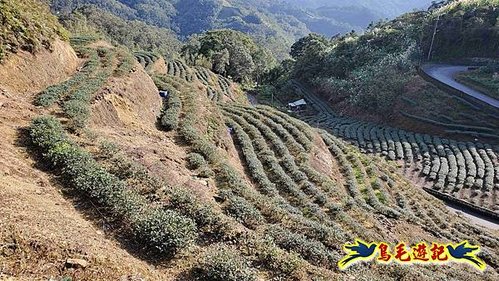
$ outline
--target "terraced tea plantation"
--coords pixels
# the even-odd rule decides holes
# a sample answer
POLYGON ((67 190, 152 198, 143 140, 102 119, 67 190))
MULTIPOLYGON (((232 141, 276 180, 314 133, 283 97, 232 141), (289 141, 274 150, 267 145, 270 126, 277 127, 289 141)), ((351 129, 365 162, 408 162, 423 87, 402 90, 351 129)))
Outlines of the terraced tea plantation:
MULTIPOLYGON (((281 226, 279 231, 273 228, 266 232, 279 246, 298 253, 312 264, 323 266, 337 260, 339 241, 356 237, 370 237, 367 239, 392 239, 385 229, 394 220, 420 228, 434 236, 451 240, 467 237, 471 233, 468 227, 475 228, 467 223, 455 221, 442 205, 429 196, 420 191, 397 173, 397 168, 377 156, 361 154, 360 150, 323 130, 318 135, 307 125, 269 107, 259 106, 255 108, 235 105, 224 105, 223 109, 227 125, 232 131, 232 135, 251 179, 257 187, 257 192, 272 200, 275 209, 289 218, 294 218, 292 222, 280 222, 281 226), (334 178, 327 172, 318 172, 311 162, 311 155, 316 155, 318 147, 322 143, 328 149, 340 176, 334 178), (379 219, 378 227, 368 229, 365 222, 379 219), (302 242, 291 242, 289 237, 302 237, 302 242), (316 248, 314 256, 310 251, 312 247, 316 248), (319 231, 317 221, 322 223, 319 231)), ((261 211, 266 221, 277 221, 274 216, 270 217, 261 211)), ((485 243, 498 240, 490 237, 481 242, 485 243)), ((249 227, 255 221, 244 221, 249 227)), ((260 210, 263 208, 255 204, 255 208, 260 210)), ((248 203, 253 201, 247 197, 248 203)))
POLYGON ((497 144, 499 140, 499 111, 491 107, 471 102, 455 95, 451 95, 444 92, 433 86, 428 86, 428 88, 419 93, 415 93, 408 97, 403 97, 404 111, 399 112, 402 116, 425 126, 435 126, 441 128, 444 133, 452 137, 467 137, 471 140, 475 139, 489 141, 497 144))
POLYGON ((134 55, 137 60, 144 68, 144 69, 149 70, 152 65, 158 60, 160 56, 152 52, 138 51, 139 52, 135 52, 134 55))
POLYGON ((189 82, 193 81, 194 77, 192 72, 189 66, 186 65, 183 61, 177 60, 172 60, 167 62, 167 74, 173 76, 180 78, 189 82))
POLYGON ((206 87, 206 93, 209 99, 216 102, 221 102, 225 100, 231 101, 235 101, 237 94, 233 91, 234 85, 230 80, 220 75, 214 73, 208 69, 199 66, 193 67, 188 66, 186 63, 180 60, 172 60, 167 62, 167 75, 188 82, 199 82, 206 87))
POLYGON ((68 118, 70 127, 74 130, 80 130, 84 128, 90 116, 90 103, 94 93, 100 89, 112 75, 121 76, 129 73, 133 65, 133 61, 130 55, 121 49, 100 47, 98 48, 88 48, 87 45, 95 40, 94 38, 84 37, 74 37, 71 41, 79 56, 87 60, 83 67, 70 79, 56 85, 51 86, 38 95, 34 104, 45 107, 49 107, 57 103, 61 105, 64 115, 68 118))
POLYGON ((390 160, 404 161, 406 173, 424 176, 427 182, 422 183, 430 192, 448 199, 454 200, 496 217, 499 215, 499 172, 498 149, 489 144, 457 141, 424 134, 420 134, 345 117, 338 116, 320 99, 296 82, 295 85, 312 105, 317 114, 306 116, 301 116, 302 120, 328 130, 334 135, 353 143, 364 151, 371 153, 378 153, 390 160))
MULTIPOLYGON (((313 128, 304 122, 267 106, 250 107, 238 102, 237 92, 231 92, 232 98, 227 98, 231 82, 201 68, 174 66, 179 71, 166 75, 152 77, 159 89, 169 89, 169 96, 163 100, 164 109, 159 119, 158 133, 183 149, 189 179, 213 183, 195 190, 190 186, 179 184, 162 177, 137 161, 117 144, 105 142, 98 145, 83 133, 96 91, 105 85, 109 77, 130 71, 116 71, 127 61, 117 48, 91 48, 81 43, 77 46, 81 56, 88 60, 84 67, 70 79, 43 92, 36 101, 52 115, 35 118, 28 130, 28 136, 34 148, 71 195, 83 201, 91 200, 92 206, 107 217, 115 232, 108 234, 131 243, 122 245, 145 257, 157 260, 177 277, 193 280, 342 280, 351 276, 364 276, 369 280, 397 280, 430 276, 435 280, 469 280, 477 276, 472 267, 462 264, 451 267, 404 266, 395 262, 387 266, 355 265, 341 272, 337 265, 344 254, 342 245, 358 238, 368 241, 406 242, 410 244, 422 241, 469 241, 482 247, 479 256, 491 268, 480 275, 483 280, 498 280, 499 240, 494 232, 478 226, 448 210, 441 201, 421 190, 401 174, 395 162, 386 160, 379 154, 368 154, 337 136, 359 133, 344 124, 330 132, 313 128), (218 88, 221 98, 213 99, 204 92, 209 86, 218 88), (65 111, 74 100, 80 111, 65 111)), ((444 139, 441 146, 413 139, 420 152, 416 152, 410 135, 380 130, 385 139, 375 143, 362 134, 364 142, 361 149, 384 152, 388 158, 404 160, 411 166, 421 154, 421 170, 430 161, 430 174, 447 185, 451 172, 451 151, 455 157, 457 167, 456 184, 461 183, 457 151, 448 150, 444 139), (440 167, 447 160, 447 175, 435 170, 437 154, 440 167), (407 145, 394 137, 407 137, 407 145)), ((457 144, 464 160, 476 165, 472 184, 467 166, 462 189, 468 184, 481 193, 489 181, 486 160, 497 161, 494 151, 485 147, 461 147, 457 144), (485 171, 479 172, 478 158, 483 161, 485 171)), ((324 107, 324 123, 333 115, 324 107)), ((493 206, 494 198, 481 201, 482 205, 493 206)))

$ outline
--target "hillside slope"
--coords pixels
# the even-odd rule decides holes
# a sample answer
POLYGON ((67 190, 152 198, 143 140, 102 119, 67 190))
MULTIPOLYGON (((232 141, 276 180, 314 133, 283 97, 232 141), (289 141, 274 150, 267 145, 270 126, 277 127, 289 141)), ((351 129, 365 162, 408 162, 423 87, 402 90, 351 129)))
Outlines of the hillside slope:
MULTIPOLYGON (((387 18, 395 17, 406 12, 409 12, 415 9, 425 9, 431 5, 432 1, 410 0, 388 0, 390 1, 382 0, 373 1, 359 0, 352 1, 349 1, 348 6, 364 7, 382 15, 382 17, 387 18)), ((344 1, 332 0, 283 0, 283 1, 303 7, 310 7, 316 9, 328 7, 340 7, 345 5, 344 1)))
POLYGON ((125 275, 152 279, 162 279, 166 280, 166 276, 153 271, 152 267, 122 249, 119 242, 114 239, 110 239, 103 227, 107 223, 87 220, 89 214, 81 211, 81 204, 68 199, 67 194, 62 191, 60 183, 49 177, 42 167, 31 157, 31 153, 26 147, 26 140, 23 129, 28 126, 32 118, 45 111, 34 106, 33 101, 37 94, 49 85, 63 81, 75 73, 80 64, 70 45, 60 42, 53 43, 53 52, 44 51, 38 52, 34 55, 24 52, 11 56, 0 66, 1 72, 7 74, 0 81, 1 94, 0 99, 1 110, 0 114, 2 135, 0 140, 2 157, 0 161, 0 175, 1 195, 0 244, 9 246, 0 249, 1 278, 17 277, 21 279, 40 280, 68 276, 78 280, 118 279, 125 275), (82 259, 90 264, 85 268, 66 263, 67 259, 82 259))
POLYGON ((16 53, 20 50, 25 50, 29 52, 34 52, 46 48, 51 48, 51 44, 55 38, 59 38, 67 40, 68 32, 60 25, 55 16, 51 15, 47 7, 36 0, 19 1, 9 0, 0 2, 0 20, 5 27, 0 31, 0 62, 10 53, 16 53))
MULTIPOLYGON (((441 203, 406 181, 393 165, 378 157, 362 155, 359 150, 325 132, 317 131, 286 115, 267 107, 248 107, 234 90, 224 90, 215 84, 217 76, 201 69, 191 69, 180 61, 168 62, 167 75, 154 76, 157 86, 170 90, 171 95, 157 127, 155 118, 162 104, 154 85, 140 65, 134 63, 124 75, 113 74, 106 79, 90 100, 91 118, 81 124, 64 106, 33 107, 34 95, 11 93, 25 101, 15 101, 11 110, 1 111, 8 124, 17 124, 4 141, 8 164, 3 179, 5 203, 2 210, 8 219, 2 221, 8 230, 3 239, 11 242, 16 229, 11 228, 22 218, 13 253, 3 258, 4 275, 26 278, 45 276, 69 276, 80 279, 118 278, 123 275, 141 277, 149 280, 225 276, 234 263, 237 278, 268 279, 275 277, 305 280, 312 278, 340 279, 346 276, 365 276, 374 280, 396 279, 409 276, 434 276, 436 281, 446 278, 465 280, 476 275, 469 266, 459 265, 454 269, 439 267, 436 272, 423 267, 407 268, 396 265, 385 268, 372 268, 368 271, 359 266, 341 274, 334 269, 341 255, 340 245, 354 237, 370 240, 406 241, 469 239, 483 245, 481 257, 491 266, 483 275, 484 280, 496 279, 497 241, 492 232, 475 226, 447 211, 441 203), (193 234, 181 225, 169 225, 168 219, 160 217, 161 240, 150 240, 149 228, 137 228, 133 225, 140 222, 128 216, 134 213, 132 198, 154 210, 159 207, 176 213, 177 219, 195 221, 196 238, 187 244, 180 244, 193 234), (129 186, 121 202, 112 200, 105 191, 106 186, 96 181, 90 190, 83 188, 95 179, 85 176, 87 167, 94 167, 111 180, 129 186), (46 143, 40 141, 45 129, 39 125, 53 126, 47 117, 36 118, 27 135, 15 128, 25 127, 36 114, 54 114, 67 129, 61 132, 54 126, 46 143), (57 140, 60 133, 65 134, 59 149, 69 146, 77 150, 61 154, 55 163, 51 158, 60 149, 42 155, 27 152, 25 146, 41 149, 57 140), (75 168, 64 158, 87 150, 93 157, 79 159, 90 166, 75 168), (165 132, 173 111, 175 95, 179 99, 181 108, 176 129, 165 132), (47 245, 39 236, 51 236, 52 247, 30 248, 28 240, 47 245), (23 259, 29 270, 13 262, 25 251, 38 260, 23 259), (80 258, 91 263, 71 269, 66 258, 80 258), (159 241, 170 241, 172 235, 179 241, 154 249, 149 248, 159 241), (46 159, 41 171, 34 168, 39 157, 46 159), (10 121, 17 112, 33 112, 10 121), (216 87, 220 93, 211 95, 206 87, 216 87), (48 262, 54 263, 56 271, 43 266, 48 262), (26 188, 21 190, 12 188, 13 183, 26 188), (61 219, 50 219, 63 212, 61 219), (177 253, 173 257, 162 249, 177 253), (218 105, 210 100, 218 96, 218 105), (80 233, 76 242, 74 230, 80 233), (158 265, 153 271, 149 263, 158 265), (234 130, 227 134, 227 126, 234 130), (438 227, 449 231, 435 231, 438 227)), ((87 59, 97 59, 100 70, 121 65, 111 57, 119 51, 103 41, 83 43, 75 47, 91 54, 87 59), (98 58, 92 57, 92 50, 97 50, 98 58)))
MULTIPOLYGON (((339 124, 338 128, 327 131, 316 128, 321 123, 338 121, 328 106, 315 99, 319 114, 314 127, 271 107, 250 105, 240 85, 201 66, 190 66, 176 56, 162 58, 150 50, 133 52, 88 34, 73 34, 69 44, 52 40, 55 50, 13 54, 0 66, 6 74, 17 73, 21 79, 0 80, 0 128, 5 134, 0 137, 0 186, 0 278, 75 280, 336 280, 355 279, 378 280, 498 280, 499 240, 497 231, 482 227, 448 209, 441 201, 422 190, 415 178, 401 162, 404 157, 424 158, 425 168, 439 181, 454 178, 455 167, 439 169, 457 158, 449 149, 453 142, 428 135, 419 142, 434 141, 425 148, 394 139, 412 135, 386 128, 380 130, 378 146, 373 140, 371 149, 379 149, 379 153, 363 153, 369 145, 360 145, 345 135, 364 137, 366 125, 356 121, 339 124), (404 242, 408 248, 421 242, 458 243, 465 240, 480 247, 481 271, 465 262, 456 262, 449 266, 415 264, 410 266, 394 260, 389 264, 363 262, 339 271, 338 264, 345 254, 343 246, 358 238, 367 241, 404 242)), ((476 165, 464 168, 473 185, 496 183, 495 172, 485 160, 493 158, 493 168, 497 166, 497 153, 485 146, 476 148, 471 143, 469 150, 462 148, 466 163, 476 165)), ((495 191, 481 200, 491 206, 498 206, 495 191)))
POLYGON ((291 63, 287 62, 275 71, 276 77, 270 76, 269 89, 273 90, 275 96, 282 96, 283 102, 290 101, 298 97, 292 95, 293 91, 286 82, 293 79, 300 80, 312 88, 317 94, 325 99, 338 113, 365 120, 371 120, 423 133, 437 134, 441 136, 469 140, 477 139, 482 142, 497 143, 497 131, 499 125, 494 108, 487 109, 480 105, 456 95, 422 79, 418 72, 418 68, 427 63, 437 62, 444 63, 455 63, 474 56, 467 64, 486 64, 487 58, 492 62, 497 55, 497 21, 498 11, 496 1, 463 1, 451 1, 427 12, 407 13, 391 21, 372 25, 365 34, 350 34, 331 40, 324 37, 312 35, 301 39, 293 45, 291 54, 295 60, 291 63))

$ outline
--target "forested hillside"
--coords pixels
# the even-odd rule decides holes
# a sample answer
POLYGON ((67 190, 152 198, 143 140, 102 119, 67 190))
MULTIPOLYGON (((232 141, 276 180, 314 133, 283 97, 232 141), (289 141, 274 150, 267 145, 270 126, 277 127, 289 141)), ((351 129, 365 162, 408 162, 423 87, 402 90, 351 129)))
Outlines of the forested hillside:
POLYGON ((436 9, 431 18, 433 24, 427 27, 424 33, 422 51, 427 54, 431 43, 432 27, 437 26, 437 32, 435 37, 431 59, 439 59, 441 60, 464 57, 499 57, 499 53, 497 51, 499 47, 499 1, 495 0, 470 0, 468 1, 453 1, 439 9, 436 9))
POLYGON ((417 73, 417 67, 430 61, 449 60, 478 57, 487 58, 497 58, 499 45, 498 20, 499 14, 498 1, 451 1, 442 7, 436 6, 428 12, 420 12, 408 13, 393 20, 370 25, 364 34, 351 33, 340 37, 331 39, 318 35, 310 35, 299 40, 292 46, 291 55, 293 60, 284 62, 280 67, 269 74, 271 88, 284 89, 283 95, 289 92, 285 82, 291 79, 298 79, 308 84, 329 101, 345 111, 360 109, 386 119, 393 119, 400 109, 398 102, 405 98, 403 93, 439 90, 420 83, 417 73))
POLYGON ((144 49, 160 53, 167 56, 171 56, 180 51, 181 43, 174 32, 167 28, 153 26, 141 21, 127 19, 113 14, 95 6, 83 6, 72 11, 72 13, 61 16, 60 20, 67 28, 76 33, 92 34, 101 36, 117 44, 124 45, 133 50, 140 50, 144 49))
POLYGON ((350 2, 346 5, 338 2, 325 4, 317 10, 317 1, 307 1, 307 6, 303 3, 289 3, 281 1, 247 0, 230 0, 226 1, 216 0, 168 0, 148 1, 106 0, 102 1, 88 0, 79 1, 67 0, 50 0, 52 10, 62 15, 67 14, 76 8, 89 4, 128 21, 133 20, 138 20, 153 26, 170 29, 176 33, 181 40, 195 34, 209 30, 226 28, 244 32, 250 35, 260 44, 266 47, 278 58, 285 58, 290 46, 296 40, 312 32, 323 34, 329 36, 346 33, 352 30, 361 31, 371 22, 388 17, 392 17, 404 11, 408 11, 414 8, 426 8, 429 1, 416 3, 403 1, 393 1, 389 3, 372 3, 365 1, 350 2), (382 11, 381 6, 390 8, 382 11))
POLYGON ((320 10, 318 8, 322 9, 325 7, 346 7, 350 6, 355 8, 362 7, 368 9, 384 17, 389 18, 395 17, 405 12, 409 12, 415 9, 419 10, 427 8, 434 1, 428 0, 352 0, 347 2, 340 0, 282 0, 285 2, 298 5, 304 7, 320 10))

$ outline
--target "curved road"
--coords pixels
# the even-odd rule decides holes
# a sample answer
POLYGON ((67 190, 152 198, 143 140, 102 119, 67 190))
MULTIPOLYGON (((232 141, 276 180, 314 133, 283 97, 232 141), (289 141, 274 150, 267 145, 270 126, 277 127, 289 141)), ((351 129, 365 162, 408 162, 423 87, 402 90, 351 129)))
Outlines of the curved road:
POLYGON ((470 96, 475 98, 492 106, 499 109, 499 100, 486 95, 472 88, 458 82, 454 78, 458 73, 468 71, 468 66, 445 65, 429 64, 422 67, 422 69, 426 74, 435 79, 470 96))
POLYGON ((464 208, 453 203, 442 201, 446 206, 447 208, 448 209, 467 218, 473 223, 480 226, 488 228, 494 230, 499 230, 499 222, 495 220, 486 217, 471 210, 464 208))

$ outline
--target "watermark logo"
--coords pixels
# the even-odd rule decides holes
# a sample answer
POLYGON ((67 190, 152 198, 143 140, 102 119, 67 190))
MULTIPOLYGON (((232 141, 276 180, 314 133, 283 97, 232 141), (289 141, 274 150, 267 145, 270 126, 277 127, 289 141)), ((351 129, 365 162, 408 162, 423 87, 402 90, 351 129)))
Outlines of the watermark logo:
POLYGON ((375 243, 367 243, 357 238, 353 244, 345 244, 343 248, 347 255, 338 262, 339 268, 343 270, 357 263, 364 261, 370 261, 375 259, 379 264, 387 264, 393 262, 401 264, 441 264, 451 262, 466 263, 481 271, 485 270, 486 264, 476 256, 479 251, 481 247, 472 245, 467 241, 456 244, 443 244, 435 243, 427 244, 423 242, 410 246, 405 243, 401 242, 392 247, 387 243, 383 242, 375 243))

